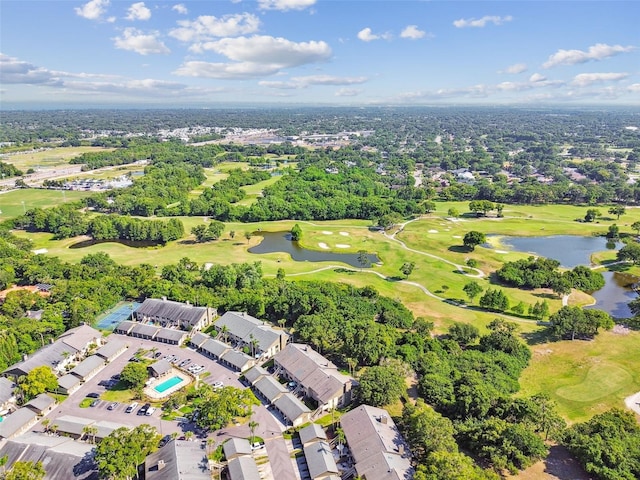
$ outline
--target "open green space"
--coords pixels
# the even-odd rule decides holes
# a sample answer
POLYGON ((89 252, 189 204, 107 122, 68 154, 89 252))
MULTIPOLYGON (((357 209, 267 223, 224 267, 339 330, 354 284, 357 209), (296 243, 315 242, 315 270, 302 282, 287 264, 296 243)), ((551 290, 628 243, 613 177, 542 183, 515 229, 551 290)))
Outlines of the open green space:
POLYGON ((20 189, 9 191, 4 193, 0 193, 0 220, 15 217, 21 215, 26 211, 32 208, 44 208, 84 198, 92 194, 90 192, 70 191, 66 191, 39 189, 20 189))
POLYGON ((33 168, 53 167, 68 164, 71 159, 88 152, 94 152, 109 151, 114 150, 100 147, 81 146, 79 147, 64 147, 48 148, 40 151, 15 154, 4 157, 3 161, 12 164, 17 168, 24 171, 33 168))

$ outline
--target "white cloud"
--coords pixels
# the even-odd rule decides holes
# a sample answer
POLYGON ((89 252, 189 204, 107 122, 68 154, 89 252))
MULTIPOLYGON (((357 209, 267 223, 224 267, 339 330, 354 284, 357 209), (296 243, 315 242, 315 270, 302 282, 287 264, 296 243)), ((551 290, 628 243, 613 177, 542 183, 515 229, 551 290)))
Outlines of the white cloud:
POLYGON ((200 46, 202 50, 208 50, 224 55, 232 60, 242 62, 254 62, 260 64, 268 64, 279 65, 283 68, 296 66, 328 60, 332 52, 328 44, 323 41, 295 42, 279 37, 253 35, 255 36, 249 37, 226 38, 211 42, 204 43, 200 46))
POLYGON ((349 89, 344 88, 340 89, 335 92, 335 96, 340 97, 351 97, 359 95, 363 91, 360 89, 349 89))
POLYGON ((309 76, 292 77, 290 81, 263 81, 259 82, 259 85, 270 88, 281 89, 299 89, 306 88, 313 85, 326 85, 335 86, 360 84, 364 83, 369 79, 366 77, 341 77, 326 75, 313 75, 309 76))
POLYGON ((260 9, 265 10, 278 10, 282 11, 295 10, 302 10, 315 4, 317 0, 258 0, 258 5, 260 9))
POLYGON ((128 10, 128 14, 125 18, 132 21, 139 20, 147 20, 151 18, 151 10, 145 6, 144 2, 138 2, 131 5, 128 10))
POLYGON ((495 25, 501 25, 506 22, 509 22, 513 20, 512 16, 508 15, 503 17, 499 16, 484 16, 479 19, 472 18, 466 19, 459 19, 454 21, 453 25, 458 28, 476 27, 479 28, 485 27, 486 25, 491 23, 495 25))
POLYGON ((98 20, 106 12, 106 8, 110 5, 110 0, 92 0, 87 3, 81 6, 74 9, 77 15, 90 20, 98 20))
POLYGON ((575 76, 571 84, 576 86, 583 87, 591 85, 595 83, 600 83, 614 81, 618 81, 626 78, 630 75, 627 73, 583 73, 575 76))
POLYGON ((4 54, 0 54, 0 83, 5 84, 55 85, 61 83, 54 73, 44 68, 36 66, 32 64, 4 54))
POLYGON ((538 73, 535 73, 530 76, 529 81, 533 83, 542 82, 546 80, 546 77, 538 73))
POLYGON ((357 37, 364 42, 368 42, 380 39, 390 40, 392 37, 390 33, 377 34, 373 34, 371 28, 367 27, 358 32, 357 37))
POLYGON ((278 72, 281 67, 280 65, 264 64, 260 64, 252 62, 224 63, 213 63, 201 61, 188 61, 183 64, 176 70, 172 73, 181 76, 200 77, 204 78, 227 79, 234 79, 238 80, 251 79, 256 77, 272 75, 278 72))
POLYGON ((172 6, 172 10, 173 10, 180 14, 184 15, 188 14, 188 10, 186 6, 183 4, 177 4, 172 6))
POLYGON ((640 93, 640 83, 635 83, 637 84, 633 84, 628 87, 628 90, 632 92, 636 92, 640 93))
POLYGON ((528 68, 526 64, 524 63, 519 63, 508 66, 505 70, 497 72, 500 73, 517 74, 525 72, 528 68))
POLYGON ((544 68, 550 68, 561 65, 572 65, 584 63, 591 61, 598 61, 618 54, 631 52, 636 47, 630 46, 613 45, 601 44, 600 43, 589 47, 588 51, 576 50, 567 50, 561 49, 551 55, 547 61, 543 65, 544 68))
POLYGON ((240 14, 230 14, 219 18, 214 16, 200 16, 194 21, 182 20, 177 22, 180 27, 170 31, 169 35, 183 42, 202 41, 209 40, 213 38, 243 35, 257 32, 260 25, 260 21, 258 17, 252 14, 246 13, 240 14))
POLYGON ((159 32, 153 32, 146 34, 134 28, 126 28, 121 36, 113 38, 116 48, 126 50, 133 51, 142 55, 155 54, 168 54, 170 51, 159 38, 159 32))
POLYGON ((425 37, 426 32, 418 29, 417 25, 409 25, 403 29, 400 35, 401 38, 415 39, 419 39, 425 37))

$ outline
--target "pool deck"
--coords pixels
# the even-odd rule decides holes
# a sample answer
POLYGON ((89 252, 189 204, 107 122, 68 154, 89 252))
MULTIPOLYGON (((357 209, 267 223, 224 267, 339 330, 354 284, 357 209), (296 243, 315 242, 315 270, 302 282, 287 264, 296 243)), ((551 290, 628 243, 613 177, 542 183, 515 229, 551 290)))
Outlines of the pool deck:
POLYGON ((167 374, 160 378, 154 378, 144 389, 145 395, 154 400, 160 400, 165 398, 193 382, 193 378, 187 374, 173 367, 167 374), (154 387, 175 376, 180 377, 182 381, 161 393, 157 391, 154 387))

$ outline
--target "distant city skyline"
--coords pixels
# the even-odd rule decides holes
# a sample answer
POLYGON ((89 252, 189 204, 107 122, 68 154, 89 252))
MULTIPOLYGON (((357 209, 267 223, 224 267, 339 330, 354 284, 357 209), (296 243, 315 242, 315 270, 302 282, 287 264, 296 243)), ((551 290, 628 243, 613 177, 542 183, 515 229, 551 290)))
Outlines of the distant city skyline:
POLYGON ((543 104, 640 106, 640 1, 490 1, 300 0, 138 1, 0 0, 0 108, 30 107, 153 106, 213 108, 230 104, 257 105, 534 105, 543 104))

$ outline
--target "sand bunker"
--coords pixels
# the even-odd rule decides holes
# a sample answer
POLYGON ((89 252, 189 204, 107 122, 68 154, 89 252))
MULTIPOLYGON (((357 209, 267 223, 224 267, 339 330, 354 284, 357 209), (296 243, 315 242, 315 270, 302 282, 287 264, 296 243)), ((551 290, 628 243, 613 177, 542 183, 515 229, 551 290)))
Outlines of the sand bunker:
POLYGON ((636 414, 640 415, 640 392, 637 393, 630 396, 625 399, 625 404, 629 409, 633 410, 636 414))
POLYGON ((320 242, 319 241, 318 246, 322 249, 328 250, 329 248, 326 243, 322 242, 320 242))
POLYGON ((495 250, 495 253, 504 254, 510 253, 508 251, 502 250, 495 250))
POLYGON ((350 248, 350 245, 344 244, 336 244, 336 247, 339 248, 343 249, 350 248))
POLYGON ((40 254, 44 254, 48 253, 48 250, 46 248, 43 248, 39 249, 33 250, 33 253, 37 255, 40 254))
POLYGON ((463 237, 459 235, 453 235, 452 238, 459 239, 460 239, 463 237))
POLYGON ((340 231, 339 234, 343 236, 349 236, 349 233, 348 232, 340 231))
POLYGON ((323 231, 321 232, 325 235, 330 235, 333 233, 330 231, 323 231))
POLYGON ((438 231, 433 229, 429 230, 428 229, 428 233, 438 233, 438 231))

